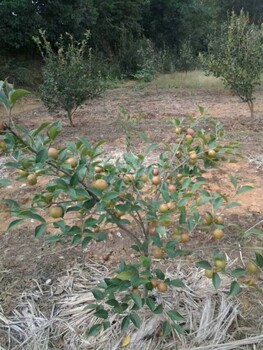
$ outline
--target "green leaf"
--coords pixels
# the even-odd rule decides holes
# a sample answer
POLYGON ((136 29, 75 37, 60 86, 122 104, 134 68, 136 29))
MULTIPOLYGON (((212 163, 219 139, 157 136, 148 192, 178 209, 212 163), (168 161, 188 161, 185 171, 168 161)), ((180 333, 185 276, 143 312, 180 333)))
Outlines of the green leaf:
POLYGON ((45 225, 47 224, 42 224, 38 225, 35 229, 35 237, 38 238, 44 235, 46 231, 47 226, 45 225))
POLYGON ((85 249, 88 245, 92 239, 92 237, 85 237, 82 242, 82 249, 85 249))
POLYGON ((107 311, 108 310, 102 309, 99 310, 94 313, 94 317, 95 316, 98 318, 107 319, 109 315, 107 311))
POLYGON ((165 276, 163 272, 159 269, 154 269, 153 271, 156 275, 158 279, 163 280, 165 279, 165 276))
POLYGON ((30 94, 30 92, 24 89, 18 89, 14 91, 9 98, 11 105, 13 106, 16 102, 17 101, 22 98, 29 94, 30 94))
POLYGON ((175 311, 168 311, 167 313, 170 319, 174 321, 180 321, 184 320, 184 318, 179 312, 175 311))
POLYGON ((141 322, 140 318, 139 317, 136 313, 132 312, 130 315, 130 318, 132 322, 135 326, 135 327, 140 328, 141 322))
POLYGON ((79 180, 79 177, 77 172, 76 171, 70 179, 70 186, 74 187, 78 184, 79 180))
POLYGON ((218 198, 213 199, 212 204, 214 209, 217 209, 221 207, 224 201, 225 200, 221 197, 216 197, 218 198))
POLYGON ((140 296, 141 295, 139 295, 135 293, 131 293, 131 297, 135 303, 138 307, 139 308, 143 307, 142 306, 142 300, 140 296))
POLYGON ((136 275, 135 271, 124 271, 119 273, 115 276, 119 279, 123 281, 130 281, 133 277, 137 276, 136 275))
POLYGON ((158 148, 158 144, 152 144, 146 148, 145 153, 146 154, 150 153, 151 152, 157 148, 158 148))
POLYGON ((0 104, 1 102, 4 106, 7 112, 10 110, 11 106, 9 101, 3 91, 0 91, 0 104))
POLYGON ((216 289, 218 289, 221 283, 221 280, 219 274, 215 272, 214 274, 213 272, 212 280, 213 284, 216 289))
POLYGON ((242 205, 241 204, 237 202, 232 202, 227 204, 226 203, 226 208, 229 209, 234 207, 238 207, 242 205))
POLYGON ((129 324, 131 320, 130 317, 130 315, 128 315, 124 317, 121 324, 121 330, 122 332, 128 329, 129 324))
POLYGON ((174 279, 170 281, 170 284, 175 287, 181 288, 185 288, 185 284, 179 279, 174 279))
POLYGON ((103 200, 107 201, 109 200, 116 199, 119 195, 119 193, 114 191, 109 191, 111 192, 107 192, 103 197, 103 200))
POLYGON ((93 289, 95 290, 91 290, 91 291, 93 295, 96 300, 102 300, 104 297, 104 293, 97 289, 93 289))
POLYGON ((257 265, 261 268, 263 268, 263 256, 259 253, 255 253, 256 257, 256 261, 257 265))
POLYGON ((240 187, 236 192, 237 195, 243 193, 247 192, 248 191, 252 190, 255 188, 252 186, 242 186, 244 187, 240 187))
POLYGON ((87 336, 93 336, 97 334, 97 333, 101 331, 102 327, 102 324, 96 324, 92 326, 87 333, 87 336))
POLYGON ((153 312, 155 314, 161 314, 163 312, 163 308, 164 309, 162 304, 159 304, 155 309, 153 312))
POLYGON ((237 188, 237 181, 235 177, 231 175, 230 178, 230 180, 235 189, 237 188))
POLYGON ((111 324, 109 321, 105 321, 101 324, 103 325, 103 330, 105 330, 109 328, 110 328, 111 324))
POLYGON ((6 179, 8 178, 2 178, 4 179, 0 179, 0 187, 3 186, 4 187, 10 184, 11 183, 10 180, 6 179))
POLYGON ((172 326, 178 334, 183 335, 184 335, 184 331, 183 328, 176 323, 173 323, 172 326))
POLYGON ((168 323, 170 322, 164 321, 162 325, 163 337, 166 337, 170 334, 171 330, 172 329, 170 324, 168 323))
POLYGON ((231 275, 236 278, 241 277, 245 275, 246 275, 246 270, 242 268, 237 268, 231 272, 231 275))
POLYGON ((90 305, 86 305, 83 309, 84 311, 87 310, 92 310, 96 309, 98 305, 96 304, 88 304, 90 305))
POLYGON ((41 216, 37 214, 33 213, 30 210, 27 210, 19 212, 19 215, 28 218, 39 221, 43 223, 45 223, 46 222, 44 218, 41 216))
POLYGON ((150 310, 153 312, 155 308, 155 303, 153 299, 154 298, 148 297, 146 299, 146 303, 150 310))
POLYGON ((118 307, 119 306, 119 302, 115 299, 110 299, 106 301, 106 305, 107 304, 114 307, 118 307))
POLYGON ((202 269, 211 270, 212 268, 211 264, 207 261, 200 261, 196 263, 196 266, 202 268, 202 269))
POLYGON ((37 129, 36 129, 32 132, 32 136, 34 137, 36 136, 48 126, 49 126, 49 123, 47 122, 42 123, 37 129))
POLYGON ((20 207, 18 203, 14 200, 9 199, 5 199, 4 198, 3 203, 9 206, 11 210, 12 211, 16 211, 20 209, 20 207))
POLYGON ((7 230, 7 232, 12 228, 17 225, 21 223, 24 219, 18 219, 13 221, 8 225, 7 230))
POLYGON ((234 280, 231 284, 230 289, 229 296, 235 296, 240 293, 241 289, 239 284, 235 281, 234 280))
POLYGON ((41 150, 37 153, 35 162, 38 163, 42 163, 42 164, 46 161, 48 157, 48 153, 47 148, 46 150, 45 148, 41 150))

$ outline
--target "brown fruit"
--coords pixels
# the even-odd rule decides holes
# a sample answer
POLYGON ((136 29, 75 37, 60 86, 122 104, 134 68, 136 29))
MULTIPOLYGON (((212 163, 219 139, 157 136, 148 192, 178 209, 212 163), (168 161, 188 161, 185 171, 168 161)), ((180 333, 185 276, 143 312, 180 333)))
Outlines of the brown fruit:
POLYGON ((160 213, 165 213, 169 211, 169 208, 167 204, 164 203, 160 205, 159 209, 160 213))
POLYGON ((183 155, 182 151, 178 151, 176 152, 176 156, 179 160, 183 155))
POLYGON ((155 234, 155 228, 149 228, 149 234, 150 236, 154 236, 155 234))
POLYGON ((174 129, 174 130, 177 135, 181 134, 182 130, 182 128, 177 127, 175 128, 174 129))
POLYGON ((140 296, 141 296, 141 291, 137 288, 133 288, 132 291, 132 293, 136 294, 140 296))
POLYGON ((95 166, 95 168, 94 169, 96 173, 101 173, 103 170, 103 168, 99 166, 95 166))
POLYGON ((99 180, 94 180, 96 181, 92 182, 91 187, 102 191, 106 189, 108 185, 106 181, 103 179, 97 179, 99 180))
POLYGON ((182 235, 181 233, 180 240, 181 243, 186 243, 190 241, 190 237, 188 233, 183 233, 182 235))
POLYGON ((172 184, 169 184, 168 187, 168 191, 171 192, 175 192, 176 190, 176 186, 172 184))
POLYGON ((28 172, 27 171, 22 169, 18 169, 18 172, 19 176, 23 177, 27 177, 28 176, 28 172))
POLYGON ((211 225, 213 222, 213 217, 211 215, 207 214, 206 214, 204 218, 204 224, 207 225, 211 225))
POLYGON ((257 274, 259 271, 258 267, 254 264, 254 263, 250 262, 246 264, 246 267, 247 271, 251 273, 252 274, 257 274))
POLYGON ((190 153, 189 151, 189 156, 191 160, 196 160, 197 159, 197 155, 195 151, 191 151, 190 153))
POLYGON ((205 276, 208 278, 212 278, 214 272, 211 268, 211 270, 205 270, 205 276))
POLYGON ((189 162, 191 165, 195 165, 197 161, 196 159, 190 159, 189 162))
POLYGON ((219 259, 215 259, 214 264, 215 262, 215 266, 222 270, 223 269, 224 269, 226 265, 226 261, 219 259))
POLYGON ((208 151, 208 156, 212 158, 213 157, 215 157, 216 153, 216 151, 212 149, 208 151))
POLYGON ((163 249, 162 249, 158 247, 154 247, 152 250, 152 254, 154 258, 158 259, 162 259, 164 257, 164 253, 163 249))
POLYGON ((224 234, 223 230, 219 229, 216 229, 214 230, 212 235, 214 239, 222 239, 224 235, 224 234))
POLYGON ((192 141, 193 139, 192 135, 188 134, 187 134, 185 138, 187 142, 188 141, 192 141))
POLYGON ((156 288, 158 285, 159 284, 157 279, 155 278, 151 278, 150 281, 154 288, 156 288))
POLYGON ((130 184, 134 179, 134 176, 131 174, 126 174, 125 176, 124 174, 123 180, 126 185, 130 184))
POLYGON ((155 167, 154 169, 153 167, 152 174, 154 176, 160 175, 159 174, 159 169, 155 167))
POLYGON ((167 284, 163 282, 159 282, 157 288, 157 290, 161 293, 165 293, 168 289, 168 288, 167 284))
POLYGON ((5 129, 5 125, 3 121, 0 121, 0 131, 4 131, 5 129))
POLYGON ((35 174, 31 174, 27 176, 27 181, 28 185, 33 186, 37 184, 37 176, 35 174))
POLYGON ((224 219, 222 217, 218 216, 217 215, 214 219, 214 222, 219 225, 223 225, 224 223, 224 219))
POLYGON ((143 173, 141 177, 140 176, 140 181, 143 181, 141 182, 146 183, 148 181, 148 177, 146 173, 143 173))
POLYGON ((116 210, 115 215, 119 218, 121 218, 125 213, 124 212, 120 210, 116 210))
POLYGON ((66 161, 66 163, 70 165, 72 169, 73 168, 77 168, 76 167, 78 164, 78 162, 76 158, 68 158, 66 161))
POLYGON ((183 175, 180 173, 177 174, 177 179, 180 180, 182 179, 183 175))
POLYGON ((59 152, 56 148, 50 147, 48 150, 48 157, 55 159, 59 158, 58 157, 59 152))
POLYGON ((167 203, 167 206, 170 211, 173 211, 175 209, 175 205, 174 202, 171 201, 167 203))
POLYGON ((0 141, 0 149, 5 149, 6 148, 6 144, 5 141, 1 140, 0 141))
POLYGON ((192 136, 194 135, 194 130, 190 128, 189 127, 186 131, 186 133, 192 136))
POLYGON ((161 183, 161 179, 159 175, 157 176, 153 176, 152 180, 152 184, 156 185, 156 186, 160 184, 161 183))
POLYGON ((62 207, 58 205, 54 205, 49 208, 49 213, 52 218, 60 218, 64 216, 64 211, 62 207))
POLYGON ((135 185, 135 187, 139 190, 143 189, 144 187, 144 183, 140 182, 137 182, 135 185))

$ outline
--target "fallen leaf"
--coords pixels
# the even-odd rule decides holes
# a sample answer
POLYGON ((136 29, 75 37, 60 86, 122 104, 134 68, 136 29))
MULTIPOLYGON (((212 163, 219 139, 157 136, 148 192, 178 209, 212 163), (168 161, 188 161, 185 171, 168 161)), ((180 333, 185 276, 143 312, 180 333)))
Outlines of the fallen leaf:
POLYGON ((125 337, 122 341, 122 347, 125 347, 129 345, 131 340, 131 338, 132 337, 129 336, 125 337))

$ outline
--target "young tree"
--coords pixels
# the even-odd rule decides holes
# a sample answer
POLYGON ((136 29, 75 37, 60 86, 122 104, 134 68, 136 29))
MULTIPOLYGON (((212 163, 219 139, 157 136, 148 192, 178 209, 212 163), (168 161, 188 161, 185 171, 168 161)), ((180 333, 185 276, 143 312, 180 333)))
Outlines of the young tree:
POLYGON ((67 36, 68 42, 66 45, 62 37, 56 44, 57 50, 53 49, 51 44, 46 38, 44 32, 40 32, 40 37, 35 37, 34 39, 38 46, 43 57, 45 64, 43 70, 43 83, 40 88, 41 99, 50 111, 56 110, 60 108, 66 111, 71 126, 74 126, 72 117, 77 108, 86 100, 97 96, 102 92, 103 86, 99 71, 95 67, 95 63, 90 50, 88 59, 84 58, 87 50, 87 44, 89 37, 89 32, 87 32, 83 40, 80 42, 75 41, 71 34, 67 36))
MULTIPOLYGON (((194 233, 199 225, 214 241, 219 241, 223 238, 225 225, 220 210, 238 205, 219 192, 212 193, 207 190, 205 174, 207 167, 214 167, 231 154, 236 158, 234 144, 221 144, 223 133, 221 123, 214 123, 208 133, 194 124, 188 129, 178 120, 173 120, 170 125, 174 127, 174 142, 165 145, 165 149, 153 164, 147 164, 146 157, 157 145, 149 145, 143 154, 126 153, 114 163, 107 161, 99 147, 102 142, 92 145, 84 137, 78 137, 75 143, 70 142, 63 147, 55 149, 53 145, 61 130, 61 123, 43 124, 35 130, 20 129, 19 133, 8 127, 2 138, 3 145, 13 156, 13 160, 5 165, 17 169, 18 178, 26 179, 28 186, 36 186, 39 177, 44 177, 46 181, 42 192, 36 193, 29 207, 12 200, 5 200, 16 219, 10 223, 8 230, 26 219, 33 219, 38 223, 35 229, 35 237, 45 236, 48 243, 59 241, 78 243, 84 248, 93 240, 97 241, 106 240, 108 228, 114 225, 123 232, 138 256, 135 262, 129 263, 123 261, 115 271, 115 275, 102 281, 93 289, 94 303, 87 305, 98 321, 89 328, 88 335, 93 336, 110 326, 110 315, 114 314, 121 322, 120 328, 125 332, 131 323, 137 328, 141 326, 140 311, 149 309, 155 315, 163 313, 161 320, 163 335, 168 336, 171 332, 182 333, 185 320, 178 312, 165 305, 165 299, 157 297, 174 288, 184 288, 182 279, 171 279, 166 276, 162 263, 157 267, 154 260, 170 260, 179 259, 185 253, 182 246, 190 240, 196 240, 196 247, 199 239, 194 233), (73 219, 70 224, 67 219, 68 215, 73 219), (54 234, 48 233, 51 228, 54 234)), ((238 294, 241 288, 236 279, 246 273, 244 268, 228 268, 225 254, 216 250, 209 261, 198 261, 197 266, 205 270, 205 275, 212 280, 216 289, 220 286, 220 274, 227 274, 232 280, 230 291, 231 296, 238 294)), ((250 190, 250 186, 239 187, 235 178, 231 179, 236 194, 250 190)), ((259 253, 256 260, 258 266, 252 266, 258 271, 263 265, 263 258, 259 253)))
POLYGON ((241 100, 248 104, 252 117, 254 114, 254 93, 256 86, 260 85, 260 76, 263 69, 263 29, 254 24, 250 24, 248 15, 241 11, 239 16, 233 12, 228 18, 227 22, 222 25, 220 33, 215 34, 209 38, 208 49, 208 53, 199 56, 205 68, 206 72, 222 79, 225 86, 230 88, 233 93, 241 98, 241 100))

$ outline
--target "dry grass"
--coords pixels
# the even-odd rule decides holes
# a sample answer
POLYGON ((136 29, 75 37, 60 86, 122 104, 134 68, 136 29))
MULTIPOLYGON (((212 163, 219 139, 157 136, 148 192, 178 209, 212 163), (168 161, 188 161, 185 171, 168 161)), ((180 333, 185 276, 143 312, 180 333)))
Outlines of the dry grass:
POLYGON ((176 72, 172 74, 162 74, 157 77, 150 85, 162 89, 176 88, 185 89, 204 89, 223 90, 224 88, 222 83, 220 79, 212 76, 207 76, 201 71, 193 71, 186 74, 181 72, 176 72))
POLYGON ((241 311, 240 299, 230 299, 225 295, 229 284, 228 279, 224 278, 220 290, 216 291, 209 280, 203 276, 203 272, 195 268, 190 269, 187 265, 181 265, 176 269, 169 267, 166 272, 169 278, 181 278, 187 287, 183 289, 179 288, 172 288, 165 294, 153 293, 157 300, 164 304, 164 313, 160 315, 153 315, 146 308, 139 311, 142 322, 142 326, 138 331, 131 325, 124 336, 120 331, 121 318, 116 315, 110 316, 111 327, 95 337, 86 338, 87 329, 98 321, 93 315, 93 311, 85 309, 86 304, 95 303, 91 290, 100 280, 112 273, 104 266, 92 262, 85 266, 76 266, 64 276, 58 279, 55 284, 42 286, 38 285, 37 289, 26 292, 21 296, 21 302, 10 317, 6 317, 0 309, 0 329, 4 330, 8 341, 7 349, 20 350, 47 350, 51 348, 69 350, 116 350, 120 348, 123 337, 127 335, 131 335, 131 344, 125 349, 134 350, 176 349, 181 350, 211 350, 260 349, 259 344, 263 342, 262 323, 262 311, 258 310, 259 316, 257 321, 258 329, 250 329, 239 325, 239 320, 249 316, 241 311), (156 336, 161 322, 166 319, 168 310, 177 310, 183 315, 185 320, 181 324, 185 332, 185 336, 179 336, 174 332, 169 339, 165 340, 156 336))

